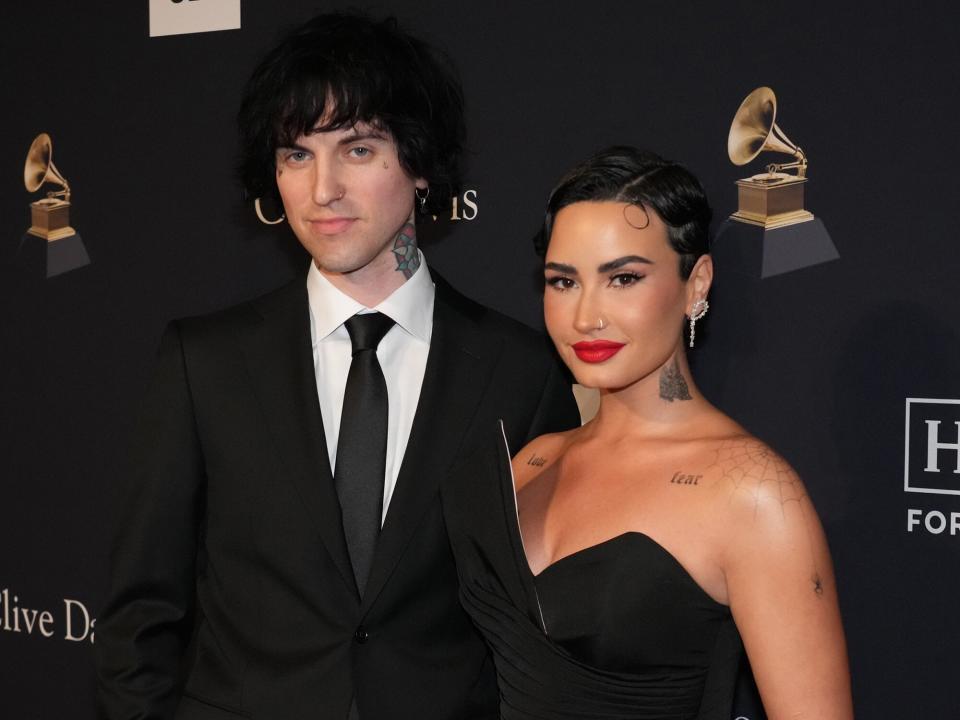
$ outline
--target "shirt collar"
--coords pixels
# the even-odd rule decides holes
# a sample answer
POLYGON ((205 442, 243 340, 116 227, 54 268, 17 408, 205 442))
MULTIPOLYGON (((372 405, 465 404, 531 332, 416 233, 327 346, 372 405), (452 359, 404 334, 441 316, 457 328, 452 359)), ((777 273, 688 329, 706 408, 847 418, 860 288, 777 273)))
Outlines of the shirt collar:
POLYGON ((331 334, 353 315, 366 311, 375 310, 388 316, 409 334, 428 342, 431 336, 435 287, 429 272, 422 252, 418 249, 420 264, 416 273, 374 308, 367 308, 335 287, 317 268, 312 260, 306 279, 311 319, 312 340, 314 345, 331 334))

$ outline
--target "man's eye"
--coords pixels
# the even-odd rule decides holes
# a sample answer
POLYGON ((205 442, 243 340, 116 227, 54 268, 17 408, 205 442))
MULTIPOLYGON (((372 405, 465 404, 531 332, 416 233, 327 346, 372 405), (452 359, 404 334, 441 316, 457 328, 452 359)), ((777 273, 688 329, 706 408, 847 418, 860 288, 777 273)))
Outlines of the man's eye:
POLYGON ((286 155, 286 160, 295 163, 302 163, 307 159, 308 155, 305 151, 292 151, 286 155))
POLYGON ((361 146, 357 146, 350 149, 350 154, 356 157, 364 157, 368 156, 371 152, 369 148, 361 146))
POLYGON ((635 273, 620 273, 611 277, 610 282, 611 286, 616 287, 628 287, 641 280, 642 276, 635 273))
POLYGON ((571 278, 563 276, 554 276, 546 278, 546 284, 555 289, 560 291, 564 291, 575 287, 575 283, 571 278))

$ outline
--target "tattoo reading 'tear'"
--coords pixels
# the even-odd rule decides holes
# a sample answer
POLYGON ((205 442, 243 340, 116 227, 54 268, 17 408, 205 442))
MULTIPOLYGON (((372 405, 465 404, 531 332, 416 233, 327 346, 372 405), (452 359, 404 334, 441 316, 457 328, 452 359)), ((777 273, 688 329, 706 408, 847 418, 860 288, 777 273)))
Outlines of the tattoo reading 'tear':
POLYGON ((676 472, 671 479, 669 483, 684 485, 698 485, 699 480, 702 479, 703 475, 695 475, 676 472))
POLYGON ((661 398, 671 402, 675 400, 692 400, 689 389, 680 369, 676 357, 674 357, 673 362, 662 369, 659 378, 659 394, 661 398))
POLYGON ((528 465, 539 467, 545 465, 546 459, 542 457, 536 455, 532 455, 527 461, 528 465))

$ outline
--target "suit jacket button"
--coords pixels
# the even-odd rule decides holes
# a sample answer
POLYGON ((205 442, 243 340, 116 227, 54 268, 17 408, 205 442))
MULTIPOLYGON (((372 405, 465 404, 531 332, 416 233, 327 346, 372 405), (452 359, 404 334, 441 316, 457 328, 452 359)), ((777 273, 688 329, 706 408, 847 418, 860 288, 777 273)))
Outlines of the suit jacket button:
POLYGON ((366 643, 369 638, 369 634, 363 626, 361 626, 356 629, 355 634, 355 639, 357 643, 361 644, 366 643))

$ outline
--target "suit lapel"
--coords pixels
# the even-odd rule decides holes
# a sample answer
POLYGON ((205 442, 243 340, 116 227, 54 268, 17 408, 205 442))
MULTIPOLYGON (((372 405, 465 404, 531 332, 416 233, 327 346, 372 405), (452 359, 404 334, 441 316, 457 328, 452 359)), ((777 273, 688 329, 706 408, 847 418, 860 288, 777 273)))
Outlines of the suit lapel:
POLYGON ((316 522, 317 531, 345 583, 356 592, 356 587, 343 534, 338 500, 329 463, 314 371, 305 280, 299 276, 294 282, 256 302, 250 325, 240 337, 251 380, 286 472, 281 474, 292 479, 308 515, 316 522))
POLYGON ((441 478, 456 456, 490 378, 500 347, 490 345, 482 339, 467 301, 431 270, 436 286, 434 321, 430 350, 416 413, 394 493, 379 540, 362 601, 361 613, 365 614, 372 605, 398 562, 422 515, 436 496, 441 478))

